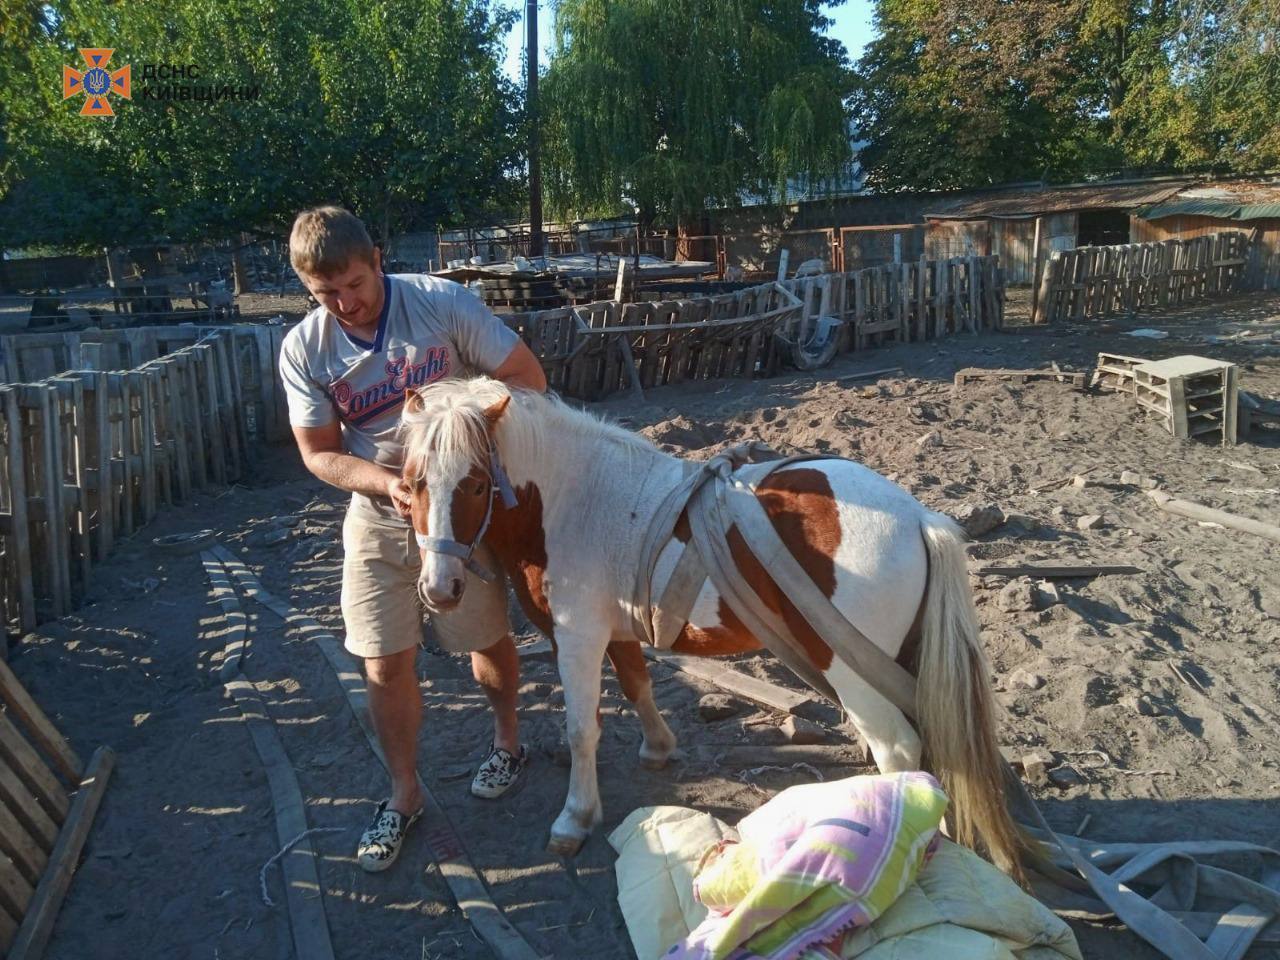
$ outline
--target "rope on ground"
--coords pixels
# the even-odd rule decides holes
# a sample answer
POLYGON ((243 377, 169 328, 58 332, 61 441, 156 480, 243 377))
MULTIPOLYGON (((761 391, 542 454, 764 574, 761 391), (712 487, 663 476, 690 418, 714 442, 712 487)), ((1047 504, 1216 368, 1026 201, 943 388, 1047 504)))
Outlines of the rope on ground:
POLYGON ((346 832, 345 828, 329 827, 308 828, 290 840, 261 867, 259 874, 259 879, 262 899, 264 904, 269 907, 274 907, 278 904, 270 897, 267 885, 267 873, 270 867, 281 859, 297 844, 311 836, 317 834, 346 832))

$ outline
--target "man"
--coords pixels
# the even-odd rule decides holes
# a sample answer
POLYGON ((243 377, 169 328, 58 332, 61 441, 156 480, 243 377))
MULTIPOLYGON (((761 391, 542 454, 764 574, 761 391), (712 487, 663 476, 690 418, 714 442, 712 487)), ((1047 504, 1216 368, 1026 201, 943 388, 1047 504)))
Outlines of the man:
MULTIPOLYGON (((537 360, 519 338, 462 286, 426 275, 383 275, 379 255, 361 222, 349 212, 330 205, 299 213, 290 235, 290 262, 319 305, 286 336, 279 361, 293 430, 304 464, 316 477, 353 494, 343 527, 344 557, 342 603, 347 649, 364 660, 372 719, 391 774, 391 793, 360 840, 357 855, 363 869, 381 871, 395 862, 407 829, 421 813, 422 800, 415 763, 422 704, 414 665, 421 627, 416 585, 421 558, 408 519, 410 493, 401 476, 403 452, 395 434, 406 391, 446 377, 487 374, 514 386, 544 391, 547 382, 537 360)), ((518 657, 509 631, 505 584, 474 579, 458 607, 432 617, 434 633, 445 650, 471 653, 473 674, 487 696, 494 715, 494 741, 472 784, 473 795, 497 798, 514 783, 527 759, 517 729, 518 657)))

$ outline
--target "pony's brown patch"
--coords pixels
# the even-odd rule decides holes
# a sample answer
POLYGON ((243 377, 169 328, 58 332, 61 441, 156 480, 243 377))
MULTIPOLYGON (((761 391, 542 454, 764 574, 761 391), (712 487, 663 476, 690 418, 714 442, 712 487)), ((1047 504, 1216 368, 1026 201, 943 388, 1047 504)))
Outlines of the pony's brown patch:
POLYGON ((536 484, 528 483, 515 490, 519 506, 513 509, 506 509, 496 503, 486 540, 503 568, 511 574, 512 585, 525 612, 536 626, 554 642, 554 631, 549 602, 545 593, 544 579, 548 561, 542 520, 543 504, 541 494, 536 484))
POLYGON ((490 482, 483 468, 475 466, 453 491, 450 507, 452 539, 460 543, 467 544, 471 543, 479 532, 490 497, 490 482))
POLYGON ((618 678, 624 694, 630 702, 635 702, 651 684, 647 663, 639 642, 631 641, 613 641, 607 645, 606 652, 618 678))
MULTIPOLYGON (((759 488, 758 496, 780 537, 826 597, 833 597, 836 585, 835 554, 842 538, 835 498, 828 477, 817 469, 796 469, 771 474, 759 488)), ((736 526, 726 535, 732 557, 742 577, 770 609, 781 616, 814 665, 824 671, 831 667, 833 652, 788 599, 750 551, 736 526)), ((744 652, 761 648, 761 642, 747 631, 722 597, 718 608, 722 626, 706 629, 686 626, 673 646, 673 651, 701 655, 712 655, 744 652)))

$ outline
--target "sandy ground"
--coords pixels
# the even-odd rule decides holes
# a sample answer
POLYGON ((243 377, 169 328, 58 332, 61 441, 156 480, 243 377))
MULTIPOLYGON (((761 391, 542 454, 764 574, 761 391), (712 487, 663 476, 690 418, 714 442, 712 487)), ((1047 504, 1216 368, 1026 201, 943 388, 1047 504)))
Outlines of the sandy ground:
MULTIPOLYGON (((1102 841, 1232 837, 1280 847, 1280 544, 1164 515, 1120 473, 1134 469, 1186 498, 1274 521, 1280 486, 1280 435, 1230 448, 1175 442, 1123 396, 1086 394, 1059 383, 950 385, 954 370, 967 366, 1089 368, 1098 350, 1157 357, 1199 352, 1241 363, 1245 388, 1280 397, 1280 298, 1258 296, 1123 322, 1007 332, 849 355, 818 375, 789 375, 766 382, 697 384, 650 392, 643 404, 621 396, 599 408, 675 451, 701 458, 729 443, 758 436, 778 446, 851 456, 892 477, 933 508, 951 512, 964 503, 995 503, 1008 519, 969 547, 975 561, 1026 559, 1131 563, 1143 573, 1059 582, 1061 601, 1010 611, 1002 578, 973 579, 1003 716, 1001 736, 1015 754, 1047 747, 1081 782, 1033 788, 1052 824, 1102 841), (1030 488, 1091 469, 1092 485, 1030 488), (839 378, 894 365, 904 373, 875 381, 839 378), (1124 336, 1135 325, 1170 331, 1162 342, 1124 336), (1102 525, 1082 532, 1077 519, 1100 513, 1102 525)), ((102 742, 119 751, 119 763, 48 952, 50 958, 285 958, 291 955, 285 910, 262 905, 257 872, 278 847, 265 778, 237 712, 216 678, 224 637, 197 556, 173 556, 150 545, 153 536, 210 527, 278 594, 338 631, 341 495, 306 477, 289 447, 266 452, 247 482, 168 512, 100 568, 88 606, 24 638, 12 651, 12 666, 84 756, 102 742), (284 543, 263 545, 265 531, 289 529, 284 543)), ((697 719, 696 700, 713 689, 661 665, 653 668, 658 699, 686 750, 682 759, 659 773, 638 766, 639 727, 611 675, 606 681, 600 772, 606 824, 572 863, 547 857, 542 846, 567 784, 560 741, 562 694, 552 665, 529 661, 523 678, 522 723, 534 759, 523 787, 497 803, 475 800, 466 792, 471 772, 487 746, 489 720, 465 661, 427 645, 418 659, 426 714, 421 750, 422 770, 508 917, 546 957, 631 957, 605 834, 638 805, 694 804, 732 822, 805 772, 743 772, 769 762, 782 718, 744 703, 735 717, 709 724, 697 719), (727 744, 757 747, 753 763, 716 764, 713 757, 727 744)), ((393 872, 369 877, 355 866, 352 847, 386 784, 322 655, 266 611, 246 602, 254 630, 246 672, 258 684, 306 795, 310 823, 347 831, 315 838, 336 957, 487 957, 459 914, 417 827, 393 872)), ((1086 954, 1096 959, 1155 956, 1122 928, 1076 925, 1086 954)), ((833 715, 828 752, 844 761, 861 753, 833 715)), ((759 656, 742 658, 738 668, 793 684, 775 663, 759 656)), ((828 777, 855 771, 835 764, 821 768, 828 777)))

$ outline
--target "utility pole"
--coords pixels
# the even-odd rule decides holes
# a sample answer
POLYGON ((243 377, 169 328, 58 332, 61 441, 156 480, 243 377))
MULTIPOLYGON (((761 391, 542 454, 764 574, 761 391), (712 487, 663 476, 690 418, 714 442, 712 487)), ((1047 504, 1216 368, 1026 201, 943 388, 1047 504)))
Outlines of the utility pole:
POLYGON ((526 0, 526 58, 527 62, 526 89, 526 113, 529 126, 528 159, 529 183, 530 257, 542 256, 544 249, 540 155, 538 97, 538 19, 537 0, 526 0))

